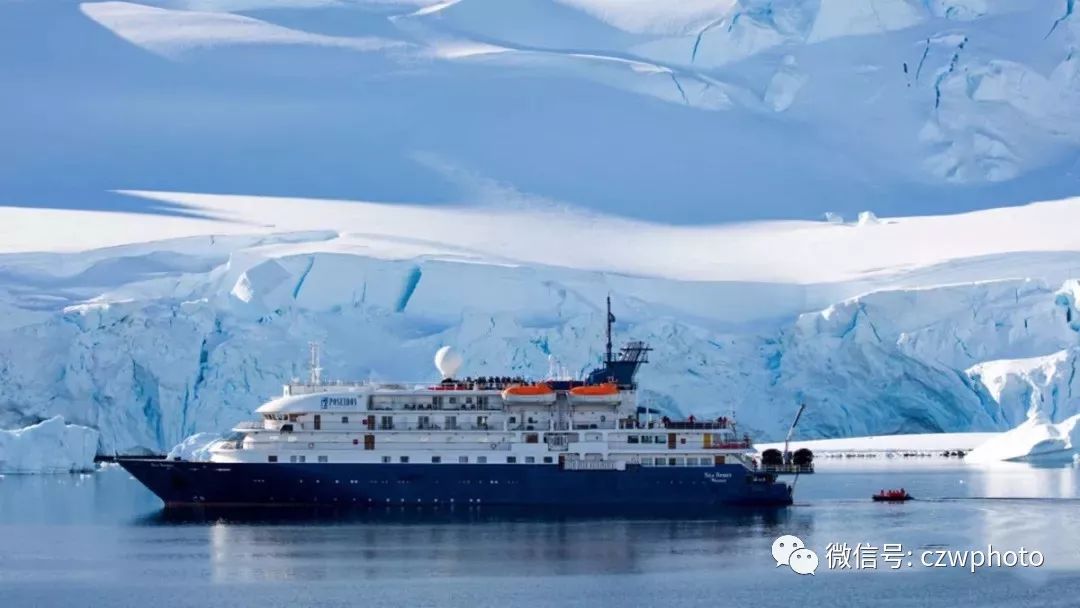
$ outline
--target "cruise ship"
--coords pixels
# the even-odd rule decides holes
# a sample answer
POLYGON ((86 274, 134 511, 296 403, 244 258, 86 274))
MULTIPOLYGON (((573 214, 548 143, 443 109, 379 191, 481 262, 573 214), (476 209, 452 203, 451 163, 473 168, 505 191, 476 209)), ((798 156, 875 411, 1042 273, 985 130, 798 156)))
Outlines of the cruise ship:
POLYGON ((318 505, 346 507, 411 506, 466 509, 483 506, 552 507, 715 507, 728 505, 778 507, 792 504, 792 487, 758 466, 751 443, 730 418, 673 420, 638 405, 636 375, 651 349, 643 342, 631 342, 614 354, 611 344, 611 316, 609 303, 607 342, 603 364, 582 379, 551 379, 536 381, 507 377, 457 377, 462 357, 446 346, 435 355, 442 380, 419 384, 323 382, 317 352, 313 347, 310 379, 287 383, 281 396, 256 409, 259 419, 236 426, 228 437, 211 445, 209 461, 121 457, 118 462, 170 507, 211 506, 318 505))

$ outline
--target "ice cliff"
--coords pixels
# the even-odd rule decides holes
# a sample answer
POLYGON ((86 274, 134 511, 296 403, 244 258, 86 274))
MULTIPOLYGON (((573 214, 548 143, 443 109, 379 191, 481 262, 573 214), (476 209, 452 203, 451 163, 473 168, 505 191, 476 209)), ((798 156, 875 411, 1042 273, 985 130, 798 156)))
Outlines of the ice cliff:
MULTIPOLYGON (((0 254, 0 308, 0 428, 19 428, 56 417, 100 431, 92 440, 100 454, 164 452, 194 432, 220 432, 249 414, 290 378, 304 376, 308 341, 323 343, 323 363, 330 378, 432 381, 431 355, 441 345, 454 344, 465 356, 464 374, 547 375, 551 358, 576 375, 598 364, 603 342, 603 297, 613 295, 618 340, 647 340, 656 349, 641 375, 642 403, 679 415, 713 416, 732 413, 761 438, 781 438, 799 402, 809 405, 798 435, 804 438, 945 431, 1005 430, 1032 418, 1054 423, 1080 412, 1074 372, 1080 325, 1077 282, 1068 278, 1080 259, 1045 230, 1036 241, 1056 251, 1007 253, 927 264, 926 251, 915 251, 921 264, 855 271, 910 226, 927 235, 945 227, 976 226, 985 232, 1022 226, 1048 208, 1032 206, 1019 215, 985 212, 964 218, 888 219, 865 225, 819 223, 762 225, 739 237, 747 228, 679 229, 690 250, 670 249, 669 276, 519 262, 507 256, 535 254, 528 239, 564 238, 581 249, 597 229, 578 219, 562 228, 557 214, 535 223, 515 220, 521 238, 488 230, 449 232, 445 243, 390 235, 397 210, 382 218, 383 236, 316 230, 185 237, 72 252, 0 254), (812 282, 723 280, 747 265, 693 265, 693 234, 755 251, 763 278, 790 271, 788 259, 767 259, 764 243, 778 234, 792 251, 777 255, 802 257, 803 239, 815 244, 818 260, 831 258, 822 244, 836 240, 840 251, 865 238, 864 255, 802 275, 812 282)), ((666 232, 654 227, 625 228, 630 248, 602 264, 655 268, 659 261, 647 253, 666 232)), ((353 203, 340 203, 339 214, 311 221, 348 225, 353 203)), ((282 203, 266 199, 251 207, 264 220, 282 203)), ((969 240, 942 238, 942 246, 985 246, 978 234, 969 240)), ((73 226, 86 227, 94 214, 72 213, 73 226)), ((1064 202, 1051 207, 1065 219, 1076 205, 1064 202)), ((411 230, 420 234, 434 224, 420 220, 411 230)), ((369 208, 356 225, 374 226, 369 208)), ((994 246, 1014 246, 1005 235, 994 246)), ((617 254, 617 244, 596 250, 617 254)), ((905 247, 889 255, 914 255, 905 247)), ((556 247, 550 258, 568 253, 556 247)))

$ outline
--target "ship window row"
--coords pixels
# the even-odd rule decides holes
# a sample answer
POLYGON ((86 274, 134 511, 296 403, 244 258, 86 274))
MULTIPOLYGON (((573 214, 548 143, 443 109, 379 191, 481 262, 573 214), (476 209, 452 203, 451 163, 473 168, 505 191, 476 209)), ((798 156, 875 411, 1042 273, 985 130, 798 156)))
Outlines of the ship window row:
MULTIPOLYGON (((487 464, 489 461, 487 456, 476 456, 474 461, 468 456, 458 456, 457 463, 462 464, 468 464, 472 462, 478 464, 487 464)), ((289 463, 307 463, 306 455, 289 455, 289 463)), ((537 464, 537 456, 526 456, 520 461, 526 464, 537 464)), ((504 463, 509 464, 516 464, 520 460, 515 456, 506 456, 504 463)), ((430 456, 430 463, 439 464, 444 461, 441 455, 430 456)), ((326 455, 317 455, 317 463, 328 463, 330 458, 326 455)), ((397 462, 404 464, 410 463, 410 456, 398 456, 397 462)), ((267 462, 272 463, 280 462, 277 455, 267 455, 267 462)), ((550 456, 545 456, 540 460, 545 464, 554 464, 554 459, 550 456)), ((382 462, 386 464, 394 463, 393 456, 382 456, 382 462)), ((658 457, 657 461, 664 460, 658 457)), ((684 459, 680 458, 676 460, 682 461, 684 459)))
MULTIPOLYGON (((490 426, 488 415, 475 416, 475 420, 471 419, 465 420, 460 424, 457 416, 444 416, 439 424, 437 420, 425 415, 417 417, 414 426, 405 421, 395 422, 394 417, 385 415, 378 418, 376 430, 466 430, 470 429, 489 430, 490 426)), ((372 419, 371 421, 365 420, 361 421, 364 426, 370 426, 377 422, 372 419)), ((347 423, 344 419, 342 423, 347 423)))
POLYGON ((643 466, 654 466, 658 467, 667 466, 714 466, 714 459, 711 457, 703 457, 699 458, 693 457, 658 457, 654 458, 650 457, 640 457, 640 464, 643 466))
POLYGON ((629 435, 627 438, 627 442, 631 444, 666 444, 668 440, 665 435, 629 435))
MULTIPOLYGON (((489 463, 489 456, 476 456, 474 461, 470 456, 457 456, 457 464, 469 464, 470 462, 478 464, 485 464, 489 463)), ((537 457, 533 456, 525 456, 520 461, 525 464, 535 464, 538 462, 537 457)), ((513 456, 506 456, 504 462, 508 464, 514 464, 519 463, 519 457, 513 456)), ((444 462, 442 456, 438 455, 434 455, 430 457, 430 463, 437 464, 444 462)), ((541 462, 545 464, 554 464, 554 458, 550 456, 541 457, 541 462)), ((405 464, 410 462, 410 456, 398 456, 397 462, 405 464)), ((394 463, 394 457, 390 456, 382 456, 382 462, 387 464, 394 463)))
MULTIPOLYGON (((306 463, 306 455, 289 455, 289 463, 306 463)), ((319 455, 317 458, 317 462, 322 463, 328 463, 329 459, 327 455, 319 455)), ((277 455, 267 455, 267 462, 271 463, 275 463, 279 461, 277 455)))
POLYGON ((414 397, 375 397, 372 402, 371 409, 378 410, 402 409, 407 410, 454 409, 497 409, 500 403, 490 400, 488 396, 480 395, 478 396, 435 396, 428 400, 418 400, 414 397))

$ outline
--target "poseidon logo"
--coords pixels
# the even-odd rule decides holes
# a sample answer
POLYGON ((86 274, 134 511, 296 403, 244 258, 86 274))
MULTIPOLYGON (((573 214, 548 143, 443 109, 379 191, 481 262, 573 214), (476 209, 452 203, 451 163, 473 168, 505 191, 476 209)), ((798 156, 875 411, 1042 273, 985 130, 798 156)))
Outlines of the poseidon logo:
POLYGON ((333 407, 353 407, 357 406, 357 397, 323 397, 321 400, 321 409, 327 409, 333 407))

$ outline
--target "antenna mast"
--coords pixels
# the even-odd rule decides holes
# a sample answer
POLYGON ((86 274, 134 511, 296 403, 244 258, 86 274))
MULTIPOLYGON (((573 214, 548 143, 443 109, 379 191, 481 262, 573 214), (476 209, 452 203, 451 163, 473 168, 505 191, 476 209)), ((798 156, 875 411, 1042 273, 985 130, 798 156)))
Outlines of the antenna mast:
POLYGON ((318 342, 312 341, 309 344, 310 351, 309 372, 309 384, 314 385, 318 385, 322 383, 321 377, 322 369, 320 365, 320 347, 318 342))
POLYGON ((606 354, 605 363, 609 363, 613 361, 612 348, 612 325, 615 320, 614 316, 611 312, 611 299, 609 294, 606 299, 606 310, 607 314, 606 319, 606 354))

